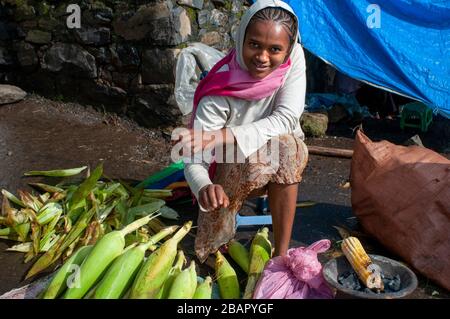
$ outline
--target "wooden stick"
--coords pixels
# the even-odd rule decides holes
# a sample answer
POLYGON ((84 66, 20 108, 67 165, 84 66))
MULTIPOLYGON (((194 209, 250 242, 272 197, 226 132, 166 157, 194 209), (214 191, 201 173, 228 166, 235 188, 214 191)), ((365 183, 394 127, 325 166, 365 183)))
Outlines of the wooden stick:
POLYGON ((309 154, 317 155, 330 156, 335 157, 352 158, 353 152, 353 150, 341 149, 325 147, 315 146, 307 146, 308 148, 309 154))

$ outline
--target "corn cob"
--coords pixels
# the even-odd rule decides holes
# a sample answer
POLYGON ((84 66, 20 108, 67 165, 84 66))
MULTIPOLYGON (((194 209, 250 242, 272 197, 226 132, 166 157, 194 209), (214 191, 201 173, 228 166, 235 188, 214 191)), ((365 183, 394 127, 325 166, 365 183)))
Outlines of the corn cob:
POLYGON ((58 297, 67 287, 66 282, 68 278, 73 267, 77 265, 79 266, 90 252, 94 246, 83 246, 74 253, 64 264, 59 270, 53 278, 49 285, 46 289, 42 299, 54 299, 58 297))
POLYGON ((170 239, 163 244, 152 254, 149 257, 141 268, 133 283, 130 293, 130 299, 152 299, 156 298, 159 291, 162 287, 168 275, 177 253, 177 246, 178 244, 190 230, 192 226, 192 220, 183 225, 183 227, 170 239))
POLYGON ((251 299, 253 295, 254 290, 264 268, 267 261, 271 258, 271 254, 272 248, 271 243, 268 238, 268 229, 269 228, 265 227, 259 230, 253 239, 250 249, 250 262, 249 267, 248 278, 243 298, 246 299, 251 299))
POLYGON ((383 290, 384 286, 382 281, 380 272, 378 266, 373 263, 369 256, 368 256, 358 238, 354 237, 347 237, 342 241, 341 248, 344 254, 354 270, 357 274, 360 279, 366 287, 370 289, 374 289, 383 290))
POLYGON ((193 299, 211 299, 212 293, 212 278, 209 276, 207 276, 203 282, 197 285, 197 286, 193 299))
POLYGON ((245 246, 240 243, 236 240, 233 239, 229 242, 228 247, 228 253, 237 264, 248 274, 249 268, 250 259, 249 257, 249 253, 245 246))
POLYGON ((76 286, 69 287, 64 296, 65 299, 79 299, 83 297, 96 282, 111 263, 118 256, 123 252, 125 245, 125 241, 124 236, 129 233, 148 223, 149 220, 157 216, 158 215, 148 215, 131 223, 121 230, 111 232, 107 234, 98 241, 91 252, 83 262, 80 268, 80 274, 79 281, 76 286))
POLYGON ((177 275, 174 280, 169 293, 168 299, 192 299, 195 293, 197 285, 197 276, 195 266, 195 261, 191 261, 190 266, 177 275))
POLYGON ((157 296, 158 299, 167 299, 174 280, 176 276, 180 273, 181 273, 183 265, 186 263, 186 259, 183 251, 179 250, 177 255, 177 259, 174 266, 171 269, 166 280, 165 281, 157 296))
POLYGON ((177 228, 177 226, 171 226, 163 230, 157 234, 151 237, 149 241, 127 251, 120 256, 113 262, 97 287, 93 296, 94 299, 120 299, 131 285, 144 259, 146 250, 148 249, 155 250, 156 248, 155 244, 165 237, 173 233, 177 228))
POLYGON ((223 255, 218 250, 216 253, 215 272, 219 288, 221 299, 240 299, 240 289, 238 280, 237 275, 235 271, 223 255))

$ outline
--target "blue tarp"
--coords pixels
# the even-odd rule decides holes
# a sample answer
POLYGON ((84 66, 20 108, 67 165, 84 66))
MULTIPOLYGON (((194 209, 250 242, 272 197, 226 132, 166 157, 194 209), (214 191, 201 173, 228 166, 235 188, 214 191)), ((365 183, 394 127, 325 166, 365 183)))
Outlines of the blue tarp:
POLYGON ((306 49, 335 67, 341 72, 351 77, 423 102, 446 117, 450 117, 450 1, 436 0, 302 0, 285 0, 295 11, 300 21, 301 42, 306 49))

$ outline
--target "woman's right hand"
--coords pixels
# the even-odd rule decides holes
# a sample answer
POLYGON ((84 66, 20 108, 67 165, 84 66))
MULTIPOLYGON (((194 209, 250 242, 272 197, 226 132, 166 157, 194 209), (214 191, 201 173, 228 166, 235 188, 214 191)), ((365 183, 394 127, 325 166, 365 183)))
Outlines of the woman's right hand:
POLYGON ((229 198, 225 193, 222 186, 218 184, 210 184, 203 187, 199 192, 199 204, 205 209, 209 211, 220 208, 227 208, 229 205, 229 198))

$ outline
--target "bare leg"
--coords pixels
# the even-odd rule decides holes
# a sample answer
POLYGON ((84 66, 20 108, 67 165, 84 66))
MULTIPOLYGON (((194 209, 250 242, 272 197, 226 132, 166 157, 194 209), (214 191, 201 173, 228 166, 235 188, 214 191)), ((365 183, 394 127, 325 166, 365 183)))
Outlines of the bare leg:
POLYGON ((289 247, 289 242, 290 242, 293 223, 295 214, 298 188, 298 183, 292 184, 283 184, 269 183, 268 188, 269 204, 272 217, 272 223, 274 235, 275 247, 274 257, 275 256, 285 255, 289 247))

